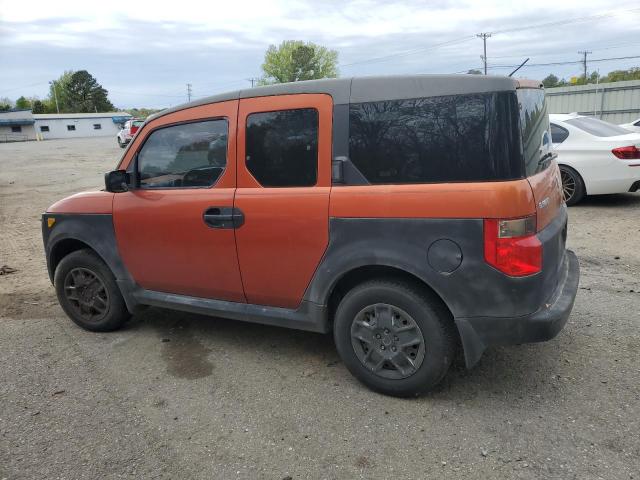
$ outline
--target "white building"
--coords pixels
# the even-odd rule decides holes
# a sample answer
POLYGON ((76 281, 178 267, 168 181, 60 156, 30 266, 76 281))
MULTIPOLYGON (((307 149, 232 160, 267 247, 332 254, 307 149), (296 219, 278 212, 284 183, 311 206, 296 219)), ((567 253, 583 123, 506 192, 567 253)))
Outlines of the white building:
POLYGON ((74 138, 98 136, 111 136, 115 137, 123 124, 132 116, 125 112, 108 112, 106 113, 80 113, 58 114, 32 114, 35 121, 35 131, 42 139, 69 138, 74 138))
POLYGON ((35 122, 31 110, 10 110, 12 111, 0 112, 0 142, 35 140, 36 134, 34 127, 35 122))

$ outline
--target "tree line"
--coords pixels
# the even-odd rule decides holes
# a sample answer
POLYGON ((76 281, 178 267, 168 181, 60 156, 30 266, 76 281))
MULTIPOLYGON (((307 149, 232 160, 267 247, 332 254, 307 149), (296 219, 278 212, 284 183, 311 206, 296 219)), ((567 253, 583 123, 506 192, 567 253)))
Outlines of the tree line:
POLYGON ((8 98, 0 99, 0 112, 12 109, 30 109, 35 113, 72 113, 109 112, 115 109, 108 97, 108 92, 87 70, 66 71, 56 80, 50 83, 50 88, 48 98, 41 100, 36 97, 29 97, 21 96, 13 103, 8 98))
POLYGON ((607 74, 602 76, 597 72, 595 71, 586 77, 583 75, 568 81, 563 78, 559 79, 556 75, 551 74, 544 78, 542 82, 546 88, 566 86, 591 84, 613 82, 632 80, 640 80, 640 67, 633 67, 626 70, 615 70, 607 74))
MULTIPOLYGON (((258 85, 262 85, 325 78, 338 78, 338 52, 308 41, 287 40, 278 45, 272 45, 265 51, 264 61, 261 66, 262 76, 256 80, 258 85)), ((41 100, 35 97, 27 98, 22 96, 13 103, 8 98, 0 99, 0 111, 12 109, 32 109, 34 113, 52 113, 107 112, 115 109, 108 97, 108 91, 100 85, 94 77, 85 70, 64 72, 57 80, 51 83, 48 98, 41 100)), ((592 72, 590 76, 574 78, 568 81, 553 74, 548 75, 543 81, 546 88, 571 85, 578 85, 640 79, 640 66, 625 70, 615 70, 601 77, 597 72, 592 72)), ((157 110, 143 108, 126 110, 131 114, 143 118, 157 110)), ((480 70, 469 70, 467 74, 481 74, 480 70)))

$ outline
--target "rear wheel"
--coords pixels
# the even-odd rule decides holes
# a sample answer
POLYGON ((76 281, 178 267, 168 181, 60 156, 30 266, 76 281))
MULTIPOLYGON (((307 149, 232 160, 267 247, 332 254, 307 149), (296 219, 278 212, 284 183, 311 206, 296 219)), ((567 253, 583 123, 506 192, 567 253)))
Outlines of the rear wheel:
POLYGON ((579 173, 572 168, 562 165, 558 168, 560 168, 564 200, 568 206, 574 205, 581 201, 585 197, 586 193, 584 183, 579 173))
POLYGON ((110 331, 119 328, 130 316, 112 273, 105 263, 94 253, 89 250, 79 250, 72 253, 62 259, 56 269, 55 273, 54 282, 58 299, 61 306, 70 319, 83 328, 93 331, 110 331))
POLYGON ((336 311, 334 326, 334 337, 337 349, 344 363, 352 374, 371 389, 385 394, 402 397, 419 395, 435 387, 445 375, 453 359, 456 345, 455 328, 450 314, 435 298, 431 298, 429 293, 405 282, 388 280, 375 280, 354 287, 341 301, 336 311))

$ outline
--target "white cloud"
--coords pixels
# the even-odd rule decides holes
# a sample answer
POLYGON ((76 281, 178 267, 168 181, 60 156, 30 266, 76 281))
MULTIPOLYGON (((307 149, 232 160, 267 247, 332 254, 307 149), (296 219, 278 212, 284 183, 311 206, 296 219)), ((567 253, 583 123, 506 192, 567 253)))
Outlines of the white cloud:
MULTIPOLYGON (((344 75, 383 73, 450 72, 480 67, 481 41, 474 38, 460 44, 432 49, 425 47, 483 31, 492 31, 588 16, 603 12, 638 8, 637 0, 621 0, 614 5, 604 0, 542 0, 532 3, 492 0, 488 1, 338 0, 210 1, 163 2, 144 0, 117 2, 0 0, 0 63, 8 68, 0 69, 0 93, 43 79, 42 96, 46 91, 46 80, 56 77, 64 70, 85 68, 98 77, 119 104, 166 104, 168 98, 180 98, 186 82, 193 83, 196 91, 202 94, 247 85, 246 78, 258 75, 264 49, 270 44, 293 38, 317 42, 339 51, 341 65, 357 63, 341 69, 344 75), (379 62, 367 60, 389 56, 379 62)), ((591 50, 632 41, 640 30, 640 10, 568 25, 527 30, 494 36, 489 40, 489 61, 495 65, 517 63, 527 55, 537 62, 572 59, 581 48, 591 50)), ((527 75, 542 77, 551 71, 567 76, 580 67, 528 68, 527 75)), ((601 53, 609 56, 630 55, 637 52, 637 46, 629 46, 601 53)), ((603 71, 628 65, 622 61, 617 65, 601 64, 603 71)), ((505 68, 495 73, 509 73, 505 68)))

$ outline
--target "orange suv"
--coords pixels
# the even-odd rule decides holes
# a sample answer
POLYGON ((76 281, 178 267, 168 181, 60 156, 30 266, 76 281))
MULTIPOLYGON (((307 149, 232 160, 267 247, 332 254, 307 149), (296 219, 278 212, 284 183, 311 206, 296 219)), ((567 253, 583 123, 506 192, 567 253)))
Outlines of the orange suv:
POLYGON ((575 255, 566 249, 567 213, 550 137, 543 89, 539 83, 502 77, 425 75, 322 80, 260 87, 218 95, 172 108, 148 118, 132 141, 116 169, 105 176, 106 189, 74 195, 51 206, 43 216, 43 233, 48 269, 63 310, 81 327, 99 332, 119 328, 140 306, 153 306, 317 332, 332 332, 341 358, 354 376, 376 391, 399 396, 417 395, 434 387, 444 377, 458 348, 462 350, 468 367, 474 366, 488 346, 543 341, 554 337, 567 321, 578 287, 579 267, 575 255))

